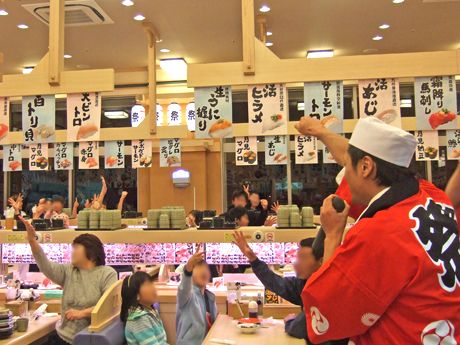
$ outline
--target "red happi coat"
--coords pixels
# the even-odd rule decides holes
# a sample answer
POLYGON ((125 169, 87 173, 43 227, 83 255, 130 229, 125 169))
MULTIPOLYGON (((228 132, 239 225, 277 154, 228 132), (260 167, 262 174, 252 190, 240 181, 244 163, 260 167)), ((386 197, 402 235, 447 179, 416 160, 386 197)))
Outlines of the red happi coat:
POLYGON ((307 282, 302 295, 306 314, 309 338, 314 343, 350 337, 350 345, 402 344, 445 345, 460 344, 460 268, 459 235, 454 210, 447 195, 428 182, 409 179, 402 184, 391 188, 365 211, 358 222, 348 232, 343 243, 334 254, 307 282))

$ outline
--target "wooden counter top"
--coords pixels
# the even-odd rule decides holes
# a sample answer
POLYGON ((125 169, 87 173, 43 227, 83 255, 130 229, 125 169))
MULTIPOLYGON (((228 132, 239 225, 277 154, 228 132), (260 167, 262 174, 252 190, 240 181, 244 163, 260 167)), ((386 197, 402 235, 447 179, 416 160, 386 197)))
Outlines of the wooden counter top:
POLYGON ((33 323, 29 323, 28 332, 19 332, 15 331, 13 335, 9 338, 4 340, 0 340, 0 345, 27 345, 41 338, 54 331, 55 329, 56 322, 60 320, 60 316, 53 317, 42 317, 37 320, 33 323))
POLYGON ((306 344, 305 340, 293 338, 285 333, 284 329, 284 325, 268 326, 270 328, 260 328, 253 334, 243 334, 236 326, 233 322, 233 318, 223 315, 219 315, 204 341, 202 345, 215 345, 215 343, 211 342, 211 339, 230 340, 235 341, 237 345, 252 345, 256 344, 273 345, 304 345, 306 344))

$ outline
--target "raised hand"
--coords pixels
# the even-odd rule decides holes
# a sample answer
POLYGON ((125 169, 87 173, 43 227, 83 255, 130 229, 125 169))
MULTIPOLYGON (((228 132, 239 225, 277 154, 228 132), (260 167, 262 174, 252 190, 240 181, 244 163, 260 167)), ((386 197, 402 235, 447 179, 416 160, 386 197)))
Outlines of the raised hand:
POLYGON ((277 217, 275 216, 271 216, 267 217, 267 218, 264 223, 264 226, 269 227, 270 227, 277 223, 277 217))
POLYGON ((276 213, 277 213, 279 208, 283 206, 281 206, 280 207, 279 202, 274 202, 271 207, 271 210, 275 212, 276 213))
POLYGON ((238 247, 244 256, 245 256, 250 260, 248 261, 253 261, 257 259, 257 257, 250 247, 249 246, 247 242, 243 232, 235 230, 233 234, 234 239, 233 243, 238 246, 238 247))
POLYGON ((268 201, 265 199, 261 199, 261 205, 265 211, 266 210, 267 210, 268 205, 268 201))
POLYGON ((27 221, 21 216, 19 216, 19 218, 24 224, 26 228, 27 233, 27 237, 30 244, 31 241, 36 241, 36 231, 32 224, 28 221, 27 221))
POLYGON ((244 191, 246 192, 249 197, 250 192, 249 191, 250 185, 249 184, 244 186, 243 187, 244 191))
POLYGON ((123 191, 121 197, 124 198, 128 195, 128 192, 127 191, 123 191))
POLYGON ((80 205, 78 201, 78 199, 76 196, 75 200, 74 207, 73 205, 74 209, 77 209, 79 206, 80 205))
POLYGON ((188 272, 192 272, 195 264, 203 260, 205 255, 206 251, 204 251, 200 252, 201 244, 197 244, 196 250, 194 255, 190 257, 190 258, 187 263, 186 268, 186 269, 188 272))

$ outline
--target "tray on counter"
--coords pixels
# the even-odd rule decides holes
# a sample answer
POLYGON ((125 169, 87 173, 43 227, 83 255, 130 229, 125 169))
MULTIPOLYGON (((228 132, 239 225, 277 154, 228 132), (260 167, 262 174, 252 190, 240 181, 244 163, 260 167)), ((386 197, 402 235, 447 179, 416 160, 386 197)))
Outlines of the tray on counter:
POLYGON ((183 228, 142 228, 143 230, 150 231, 155 231, 155 230, 159 231, 176 230, 187 230, 187 228, 181 229, 183 228))

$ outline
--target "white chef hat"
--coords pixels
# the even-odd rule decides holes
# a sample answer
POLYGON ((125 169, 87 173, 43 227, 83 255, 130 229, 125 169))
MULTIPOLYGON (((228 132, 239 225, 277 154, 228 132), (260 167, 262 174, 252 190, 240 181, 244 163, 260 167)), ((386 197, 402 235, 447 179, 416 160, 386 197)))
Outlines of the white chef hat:
POLYGON ((412 158, 416 147, 417 141, 413 135, 403 130, 387 124, 377 118, 371 117, 359 120, 354 130, 351 138, 349 144, 363 151, 383 160, 398 166, 409 167, 412 158))

